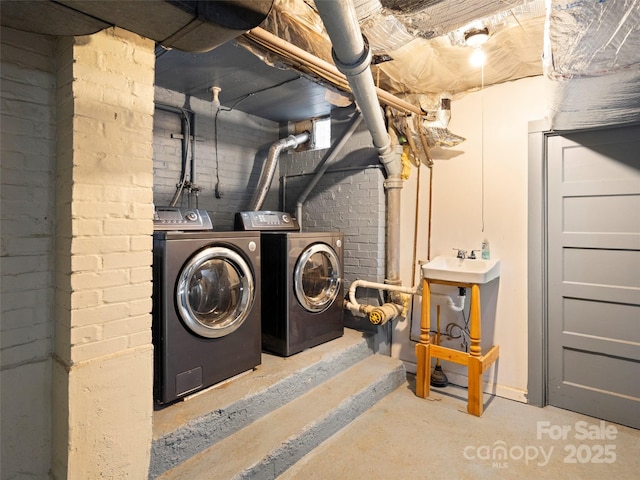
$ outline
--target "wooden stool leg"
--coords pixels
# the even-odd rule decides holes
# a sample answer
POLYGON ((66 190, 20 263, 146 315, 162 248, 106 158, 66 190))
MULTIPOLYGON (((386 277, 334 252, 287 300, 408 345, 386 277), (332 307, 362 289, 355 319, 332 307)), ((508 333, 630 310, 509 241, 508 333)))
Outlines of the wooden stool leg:
POLYGON ((427 280, 423 278, 422 287, 422 303, 421 307, 420 338, 415 350, 417 359, 416 388, 416 395, 421 398, 428 398, 430 391, 430 373, 431 367, 429 331, 430 329, 430 286, 427 280))
POLYGON ((467 409, 468 413, 477 416, 481 416, 483 412, 482 378, 482 367, 481 369, 482 362, 480 358, 472 356, 469 356, 468 361, 468 407, 467 409))
POLYGON ((430 393, 430 374, 431 368, 430 345, 425 345, 419 342, 416 346, 417 367, 416 382, 416 395, 421 398, 427 398, 430 393))
POLYGON ((483 411, 482 382, 481 317, 480 292, 480 286, 474 283, 471 287, 470 320, 470 343, 468 363, 468 413, 477 416, 481 416, 483 411))
POLYGON ((480 294, 480 286, 474 283, 471 287, 470 316, 470 347, 469 352, 471 356, 477 357, 481 356, 481 317, 480 294))

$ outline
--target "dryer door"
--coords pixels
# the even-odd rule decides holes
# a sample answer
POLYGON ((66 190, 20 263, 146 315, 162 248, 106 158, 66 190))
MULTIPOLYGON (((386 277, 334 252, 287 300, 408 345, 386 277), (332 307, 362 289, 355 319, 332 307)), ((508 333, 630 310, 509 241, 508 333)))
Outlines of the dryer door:
POLYGON ((339 294, 342 278, 341 264, 335 251, 325 243, 317 243, 306 248, 299 257, 294 272, 294 290, 299 303, 307 310, 311 312, 321 312, 327 309, 334 301, 339 294))
POLYGON ((197 253, 184 266, 179 276, 176 292, 176 302, 180 317, 189 329, 200 336, 208 338, 216 338, 228 335, 240 327, 250 312, 253 305, 255 293, 255 283, 251 269, 243 257, 230 248, 219 246, 211 246, 197 253))

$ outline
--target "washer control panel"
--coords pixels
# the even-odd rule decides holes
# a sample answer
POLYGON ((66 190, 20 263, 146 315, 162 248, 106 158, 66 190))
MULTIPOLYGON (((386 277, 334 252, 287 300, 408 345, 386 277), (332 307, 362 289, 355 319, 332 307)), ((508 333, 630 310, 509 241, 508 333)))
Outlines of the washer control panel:
POLYGON ((154 231, 175 230, 212 230, 213 226, 207 210, 178 207, 154 207, 154 231))
POLYGON ((253 231, 300 231, 300 227, 297 219, 285 212, 273 211, 249 211, 236 213, 235 218, 235 230, 244 231, 244 230, 253 231))

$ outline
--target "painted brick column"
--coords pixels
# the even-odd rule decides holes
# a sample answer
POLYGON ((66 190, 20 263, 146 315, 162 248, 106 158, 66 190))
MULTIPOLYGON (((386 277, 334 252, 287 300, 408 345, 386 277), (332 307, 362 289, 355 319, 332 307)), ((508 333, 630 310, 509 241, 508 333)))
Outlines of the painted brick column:
POLYGON ((154 42, 117 28, 111 28, 90 36, 61 38, 58 43, 56 207, 56 260, 55 349, 53 372, 53 426, 52 477, 56 479, 75 478, 147 478, 152 430, 153 351, 151 336, 152 193, 153 177, 152 146, 154 83, 154 42))

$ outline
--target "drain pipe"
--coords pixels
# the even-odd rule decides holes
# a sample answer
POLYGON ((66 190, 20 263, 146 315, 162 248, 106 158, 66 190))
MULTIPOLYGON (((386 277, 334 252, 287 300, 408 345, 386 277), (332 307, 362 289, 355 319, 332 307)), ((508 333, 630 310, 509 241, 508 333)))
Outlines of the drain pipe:
POLYGON ((362 117, 359 111, 356 111, 350 121, 345 132, 339 140, 333 144, 321 161, 317 168, 314 176, 298 199, 296 206, 296 216, 301 229, 303 228, 302 221, 302 210, 303 204, 309 195, 343 147, 350 138, 362 121, 362 117))
POLYGON ((310 136, 310 132, 304 132, 297 135, 291 135, 272 144, 269 150, 268 155, 262 170, 257 189, 251 201, 249 211, 256 211, 261 209, 271 185, 273 177, 279 158, 281 152, 293 148, 309 140, 310 136))
MULTIPOLYGON (((354 96, 369 130, 375 147, 387 173, 387 179, 384 184, 387 198, 387 212, 386 283, 399 286, 400 207, 401 191, 403 184, 401 177, 402 166, 401 161, 402 146, 391 147, 391 141, 386 129, 384 119, 378 99, 370 68, 372 54, 367 41, 362 35, 352 3, 340 0, 326 0, 315 3, 333 46, 332 52, 333 60, 338 70, 346 76, 354 96)), ((400 296, 397 292, 392 297, 393 303, 402 303, 400 296)))

